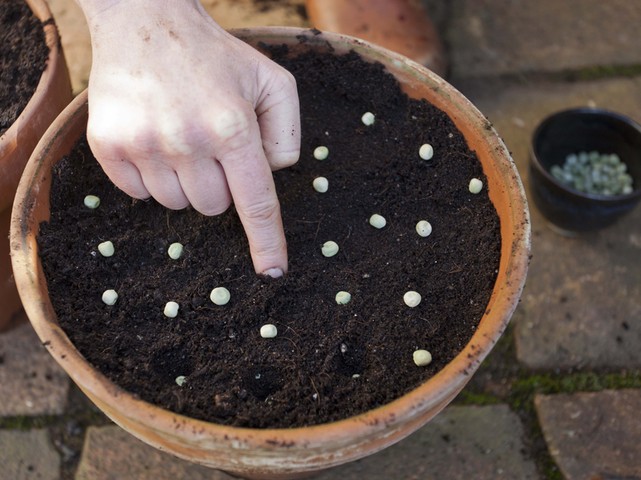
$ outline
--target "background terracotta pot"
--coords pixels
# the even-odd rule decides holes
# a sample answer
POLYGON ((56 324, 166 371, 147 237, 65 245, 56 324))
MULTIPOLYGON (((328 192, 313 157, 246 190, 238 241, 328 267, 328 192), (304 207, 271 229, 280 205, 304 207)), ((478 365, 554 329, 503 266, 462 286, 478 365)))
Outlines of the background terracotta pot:
MULTIPOLYGON (((66 63, 60 44, 60 40, 56 26, 53 22, 44 24, 45 40, 50 50, 46 68, 41 77, 36 90, 23 111, 13 124, 0 138, 0 305, 0 332, 11 327, 17 319, 16 315, 21 309, 21 305, 14 281, 11 266, 8 238, 12 204, 19 180, 25 166, 38 141, 55 118, 72 99, 72 90, 66 63)), ((44 23, 52 20, 52 15, 45 0, 25 0, 39 20, 44 23)))
POLYGON ((482 163, 488 182, 489 195, 500 217, 502 242, 498 278, 485 313, 476 332, 460 354, 435 376, 404 396, 386 405, 357 416, 336 422, 305 428, 259 430, 221 426, 178 415, 135 398, 112 383, 90 365, 74 347, 59 325, 48 296, 47 287, 39 259, 36 238, 40 222, 48 218, 51 167, 69 151, 85 130, 87 119, 87 94, 81 94, 54 123, 33 154, 20 184, 12 220, 12 254, 17 283, 30 320, 48 350, 96 405, 118 424, 145 442, 183 458, 248 478, 293 478, 363 457, 389 446, 413 432, 432 418, 454 398, 465 385, 503 332, 517 304, 525 281, 530 247, 529 216, 523 188, 516 169, 505 146, 484 116, 462 95, 443 80, 417 64, 399 56, 349 37, 290 28, 261 28, 235 31, 236 35, 258 48, 261 42, 268 44, 288 44, 294 53, 312 49, 340 54, 354 49, 368 60, 381 62, 399 79, 408 95, 426 99, 448 113, 482 163))

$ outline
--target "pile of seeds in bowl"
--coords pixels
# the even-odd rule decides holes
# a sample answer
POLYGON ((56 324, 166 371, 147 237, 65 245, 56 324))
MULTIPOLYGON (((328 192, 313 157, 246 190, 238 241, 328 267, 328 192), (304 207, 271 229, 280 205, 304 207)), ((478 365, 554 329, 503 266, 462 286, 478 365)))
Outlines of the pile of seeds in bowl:
POLYGON ((605 154, 594 151, 589 152, 581 152, 567 156, 563 166, 553 165, 550 172, 556 179, 580 192, 601 195, 617 195, 633 193, 633 179, 627 171, 627 166, 617 154, 605 154))

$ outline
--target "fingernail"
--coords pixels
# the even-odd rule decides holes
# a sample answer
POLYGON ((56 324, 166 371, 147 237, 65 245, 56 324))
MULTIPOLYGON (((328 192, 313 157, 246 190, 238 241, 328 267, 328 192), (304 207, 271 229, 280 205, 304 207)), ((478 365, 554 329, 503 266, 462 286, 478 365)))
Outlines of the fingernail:
POLYGON ((274 278, 279 278, 283 276, 283 271, 279 268, 271 268, 263 272, 263 276, 264 275, 274 278))

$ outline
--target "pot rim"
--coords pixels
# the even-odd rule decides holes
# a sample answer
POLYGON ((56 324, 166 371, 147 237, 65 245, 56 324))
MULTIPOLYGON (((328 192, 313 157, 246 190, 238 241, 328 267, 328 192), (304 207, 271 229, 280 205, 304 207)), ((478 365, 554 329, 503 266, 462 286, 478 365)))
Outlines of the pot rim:
POLYGON ((25 106, 13 123, 0 137, 0 166, 3 170, 3 175, 0 179, 0 211, 10 208, 18 181, 20 177, 20 172, 15 172, 14 164, 17 158, 21 159, 20 168, 21 170, 32 150, 25 151, 25 145, 34 146, 38 140, 40 133, 44 132, 50 120, 68 104, 71 97, 71 93, 63 95, 58 87, 61 83, 70 84, 66 62, 62 50, 59 33, 51 11, 45 0, 24 0, 36 17, 40 20, 45 36, 45 42, 49 49, 46 65, 41 75, 35 90, 25 106), (50 92, 57 92, 61 96, 52 101, 50 97, 50 92), (33 136, 33 131, 38 131, 38 137, 33 136))
MULTIPOLYGON (((501 218, 502 244, 507 230, 509 245, 502 245, 500 270, 504 270, 511 280, 500 293, 494 288, 486 312, 471 339, 453 360, 434 376, 396 400, 358 415, 333 422, 304 427, 261 429, 227 426, 183 416, 139 399, 120 388, 91 366, 76 349, 57 322, 31 322, 49 351, 63 367, 72 360, 81 367, 69 373, 83 390, 89 391, 105 405, 118 405, 117 410, 134 423, 148 422, 154 431, 179 438, 189 434, 193 443, 217 441, 229 443, 240 442, 236 445, 239 449, 286 450, 294 445, 307 449, 338 441, 349 445, 377 431, 396 430, 408 418, 419 420, 427 406, 443 408, 463 387, 467 381, 461 382, 461 376, 469 377, 487 355, 506 327, 522 292, 529 262, 530 244, 530 224, 526 196, 516 168, 505 145, 491 125, 471 102, 445 81, 422 66, 398 54, 350 36, 295 27, 258 27, 230 31, 239 38, 258 37, 264 42, 289 36, 298 38, 302 42, 322 44, 339 42, 358 52, 370 51, 369 59, 381 59, 403 70, 419 82, 429 82, 432 90, 443 96, 445 103, 455 99, 459 115, 466 115, 498 161, 502 176, 511 179, 510 185, 497 187, 497 195, 509 191, 510 206, 506 227, 501 218), (514 232, 509 225, 519 225, 520 229, 514 232), (491 314, 493 319, 484 321, 491 314)), ((37 284, 40 269, 35 239, 28 237, 28 219, 34 208, 41 178, 44 157, 58 139, 79 116, 87 114, 87 90, 77 96, 54 123, 38 145, 28 164, 18 189, 11 225, 12 255, 17 281, 29 318, 45 317, 53 310, 49 301, 39 299, 37 284)), ((336 461, 343 464, 349 458, 336 461)))
POLYGON ((30 123, 30 119, 37 115, 42 105, 46 100, 44 93, 49 90, 54 81, 54 77, 53 73, 57 70, 57 65, 62 61, 59 33, 51 11, 45 0, 24 0, 41 23, 45 34, 45 42, 49 49, 49 53, 46 65, 44 69, 34 92, 28 103, 14 122, 0 137, 0 160, 6 157, 8 150, 12 145, 11 139, 15 139, 19 128, 24 124, 30 123))
POLYGON ((553 113, 545 117, 536 128, 532 135, 529 148, 530 154, 530 165, 538 171, 544 178, 566 194, 573 198, 584 201, 589 201, 604 205, 615 204, 635 199, 641 196, 641 185, 635 185, 632 192, 625 194, 608 195, 588 193, 579 191, 561 182, 552 175, 549 170, 544 167, 539 157, 537 146, 538 140, 544 130, 553 122, 566 116, 577 115, 589 115, 605 117, 619 121, 637 132, 641 138, 641 125, 633 119, 621 113, 607 109, 596 107, 583 106, 561 110, 553 113))

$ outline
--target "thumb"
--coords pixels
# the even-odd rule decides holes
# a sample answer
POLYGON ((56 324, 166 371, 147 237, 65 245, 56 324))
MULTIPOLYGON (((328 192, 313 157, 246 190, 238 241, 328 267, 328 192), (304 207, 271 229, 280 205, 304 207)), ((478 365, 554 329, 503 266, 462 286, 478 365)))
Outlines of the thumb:
POLYGON ((276 170, 290 166, 297 162, 300 154, 301 129, 300 122, 299 100, 295 80, 291 73, 274 63, 275 71, 269 71, 271 76, 256 107, 256 113, 262 139, 262 146, 268 162, 272 170, 276 170))

